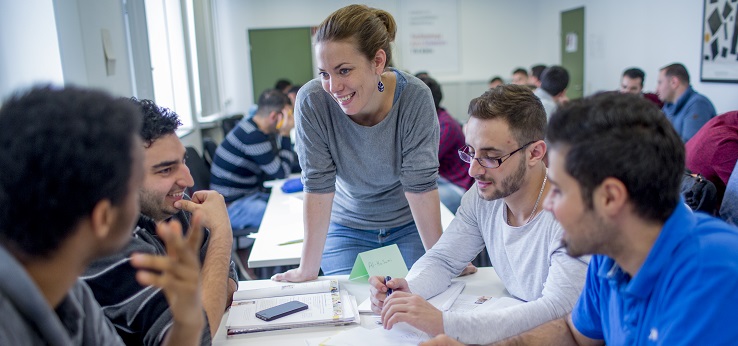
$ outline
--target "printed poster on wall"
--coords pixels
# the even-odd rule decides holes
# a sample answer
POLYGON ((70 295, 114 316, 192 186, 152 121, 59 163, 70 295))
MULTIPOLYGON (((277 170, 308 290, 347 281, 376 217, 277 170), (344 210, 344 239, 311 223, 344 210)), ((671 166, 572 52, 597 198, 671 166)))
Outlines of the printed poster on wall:
POLYGON ((731 82, 738 83, 738 21, 736 17, 738 13, 738 2, 734 0, 704 0, 703 26, 701 68, 701 81, 714 82, 731 82))
POLYGON ((432 74, 454 72, 459 72, 458 14, 458 4, 456 0, 402 0, 400 4, 401 15, 400 17, 401 25, 398 31, 402 39, 402 68, 413 73, 421 71, 426 71, 432 74))

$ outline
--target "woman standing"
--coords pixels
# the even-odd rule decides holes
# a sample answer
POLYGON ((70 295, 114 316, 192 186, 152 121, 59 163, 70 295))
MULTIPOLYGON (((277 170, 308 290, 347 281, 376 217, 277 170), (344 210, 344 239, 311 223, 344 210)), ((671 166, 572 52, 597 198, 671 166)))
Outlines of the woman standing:
POLYGON ((441 235, 439 196, 437 191, 439 127, 431 94, 423 82, 406 73, 387 67, 391 59, 390 43, 395 39, 396 24, 389 12, 360 5, 351 5, 335 11, 320 25, 316 34, 315 54, 320 77, 307 83, 298 93, 296 104, 297 151, 303 173, 305 237, 300 267, 274 276, 275 280, 296 282, 316 279, 321 266, 325 275, 349 274, 358 253, 391 244, 397 244, 409 268, 441 235))

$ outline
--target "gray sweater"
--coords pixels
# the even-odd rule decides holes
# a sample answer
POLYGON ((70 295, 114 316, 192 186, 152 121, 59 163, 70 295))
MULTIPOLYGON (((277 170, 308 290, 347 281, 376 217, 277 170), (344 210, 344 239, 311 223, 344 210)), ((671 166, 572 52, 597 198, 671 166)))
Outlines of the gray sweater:
POLYGON ((397 78, 397 86, 392 107, 388 115, 379 123, 370 127, 360 125, 351 120, 341 109, 332 96, 323 89, 319 79, 314 79, 301 88, 297 96, 295 117, 296 129, 296 147, 301 168, 304 191, 311 193, 326 193, 335 192, 331 221, 347 227, 365 230, 403 226, 413 220, 404 192, 421 193, 437 189, 439 133, 439 125, 430 91, 425 84, 413 76, 394 70, 397 78))
POLYGON ((507 210, 503 200, 487 201, 480 198, 475 184, 464 196, 455 218, 437 243, 414 264, 407 277, 411 291, 427 299, 445 290, 450 283, 486 245, 492 265, 509 293, 525 303, 494 310, 475 310, 471 312, 443 312, 444 333, 462 342, 485 344, 504 339, 565 315, 571 311, 581 292, 584 283, 588 260, 569 257, 560 242, 564 230, 549 211, 540 212, 530 223, 520 227, 512 227, 507 224, 507 210))
POLYGON ((122 341, 111 324, 106 318, 90 290, 85 283, 79 280, 72 286, 65 297, 55 309, 51 308, 42 293, 22 266, 4 247, 0 246, 0 284, 0 341, 0 345, 61 345, 65 346, 76 345, 88 346, 99 345, 124 345, 122 341))

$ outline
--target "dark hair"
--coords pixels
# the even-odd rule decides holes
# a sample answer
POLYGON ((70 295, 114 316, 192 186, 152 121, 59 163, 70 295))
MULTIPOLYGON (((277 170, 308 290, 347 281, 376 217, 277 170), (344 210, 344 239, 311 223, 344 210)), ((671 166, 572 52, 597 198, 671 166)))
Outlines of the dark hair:
POLYGON ((645 77, 645 72, 642 70, 638 68, 629 68, 623 72, 623 77, 627 77, 631 79, 639 79, 641 80, 640 84, 642 88, 644 83, 645 77))
POLYGON ((2 170, 0 179, 0 243, 27 256, 48 257, 71 235, 79 221, 89 215, 99 201, 107 199, 116 206, 126 198, 131 177, 134 140, 140 126, 140 118, 137 114, 137 109, 124 100, 114 98, 103 92, 72 87, 56 88, 49 86, 38 86, 27 91, 17 93, 6 100, 0 111, 0 166, 2 170))
POLYGON ((547 141, 551 147, 567 150, 565 166, 566 172, 577 180, 581 188, 582 198, 589 207, 593 208, 592 193, 606 178, 613 177, 621 181, 626 187, 636 213, 645 219, 663 222, 671 215, 679 200, 681 178, 685 168, 685 150, 681 139, 663 113, 651 102, 637 95, 609 92, 570 102, 553 114, 549 121, 547 141))
POLYGON ((481 119, 504 119, 509 126, 512 134, 520 145, 532 141, 543 140, 545 136, 546 114, 542 104, 538 97, 533 94, 529 87, 520 85, 503 85, 487 91, 479 97, 471 100, 468 110, 469 116, 481 119))
POLYGON ((301 87, 301 85, 293 85, 289 90, 287 93, 287 94, 294 93, 296 94, 300 89, 301 87))
POLYGON ((542 72, 546 69, 546 66, 544 65, 535 65, 531 67, 531 75, 535 77, 540 80, 542 72))
POLYGON ((555 65, 545 69, 541 75, 541 88, 548 93, 553 96, 557 95, 564 91, 567 87, 569 82, 569 75, 566 69, 561 66, 555 65))
POLYGON ((497 76, 493 77, 493 78, 489 80, 488 84, 490 83, 494 83, 495 81, 499 81, 503 83, 504 85, 504 81, 500 76, 497 76))
POLYGON ((292 85, 292 82, 286 79, 279 79, 275 84, 275 85, 274 89, 281 91, 288 87, 292 85))
POLYGON ((284 94, 280 91, 275 89, 266 89, 260 96, 258 100, 258 108, 256 114, 259 115, 267 115, 272 112, 280 112, 286 106, 291 104, 290 99, 284 94))
POLYGON ((144 142, 146 148, 150 147, 156 140, 166 135, 174 134, 177 128, 182 124, 179 120, 178 115, 170 109, 157 106, 152 100, 142 99, 140 100, 134 97, 127 99, 139 108, 143 118, 143 124, 141 128, 140 134, 144 142))
POLYGON ((422 81, 428 86, 431 92, 434 102, 437 111, 440 107, 440 103, 443 97, 442 89, 439 83, 434 79, 430 77, 423 77, 418 79, 422 81))
POLYGON ((395 40, 397 25, 391 14, 383 10, 369 7, 365 5, 354 4, 342 8, 329 15, 319 26, 315 35, 316 42, 354 40, 358 50, 369 60, 373 60, 380 48, 386 52, 386 65, 390 66, 392 58, 390 43, 395 40))
POLYGON ((689 74, 686 68, 683 64, 678 63, 674 63, 661 68, 660 70, 665 72, 665 76, 670 77, 676 77, 683 83, 690 84, 690 79, 689 74))
POLYGON ((515 74, 521 73, 525 75, 527 78, 528 74, 527 70, 521 67, 518 67, 520 68, 516 68, 513 72, 513 76, 515 74))
POLYGON ((429 73, 426 71, 420 71, 415 74, 415 78, 416 77, 422 80, 423 78, 427 78, 430 77, 429 73))

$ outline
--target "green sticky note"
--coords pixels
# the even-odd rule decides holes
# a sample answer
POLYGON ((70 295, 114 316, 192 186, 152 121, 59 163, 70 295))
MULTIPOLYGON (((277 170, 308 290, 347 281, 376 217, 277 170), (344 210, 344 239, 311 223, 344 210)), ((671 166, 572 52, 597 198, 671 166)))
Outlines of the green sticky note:
POLYGON ((358 254, 354 265, 349 277, 350 281, 368 281, 369 276, 390 276, 393 278, 404 278, 408 272, 406 264, 396 244, 392 244, 384 247, 364 252, 358 254))

